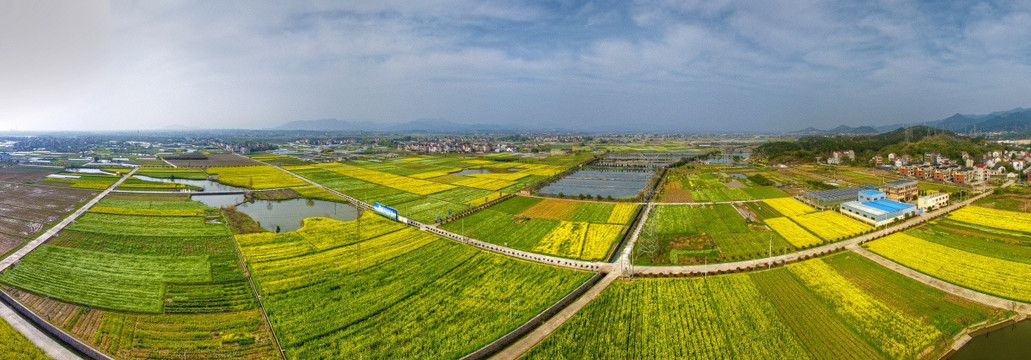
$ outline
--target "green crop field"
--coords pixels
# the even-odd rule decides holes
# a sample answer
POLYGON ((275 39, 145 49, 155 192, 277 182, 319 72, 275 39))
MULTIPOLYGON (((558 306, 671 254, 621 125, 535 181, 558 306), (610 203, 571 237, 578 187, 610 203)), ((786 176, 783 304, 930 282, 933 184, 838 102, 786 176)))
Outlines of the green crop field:
POLYGON ((350 358, 389 358, 460 357, 505 334, 539 312, 583 282, 590 274, 525 262, 485 252, 392 222, 367 212, 361 219, 360 229, 357 221, 342 222, 328 219, 309 219, 298 233, 240 235, 237 240, 263 296, 268 313, 289 358, 318 358, 342 356, 350 358))
POLYGON ((577 358, 589 353, 591 358, 764 358, 819 359, 831 358, 872 359, 916 359, 925 348, 932 347, 932 355, 944 352, 950 338, 968 325, 989 319, 998 320, 1011 313, 953 299, 936 290, 894 273, 856 255, 847 252, 766 271, 685 279, 648 279, 615 283, 527 354, 526 359, 577 358))
POLYGON ((266 358, 276 353, 269 330, 261 319, 256 300, 245 278, 231 235, 224 224, 205 222, 208 217, 218 218, 218 211, 181 197, 133 195, 103 200, 93 209, 0 276, 0 282, 15 287, 30 305, 35 304, 54 321, 85 341, 121 358, 147 358, 172 351, 192 357, 208 358, 212 356, 252 358, 266 358), (95 212, 95 208, 105 212, 146 213, 150 215, 118 215, 95 212), (192 212, 196 214, 153 215, 153 212, 192 212))
POLYGON ((219 224, 206 224, 204 217, 196 216, 192 217, 170 216, 145 216, 112 214, 88 212, 66 228, 72 230, 100 234, 117 235, 127 235, 150 236, 154 235, 191 237, 198 236, 226 236, 225 228, 219 224))
MULTIPOLYGON (((661 201, 668 202, 681 202, 685 200, 683 192, 688 191, 693 202, 720 202, 787 197, 786 193, 774 187, 767 181, 765 185, 756 183, 748 178, 733 178, 721 169, 708 170, 699 168, 691 169, 677 168, 667 172, 666 183, 661 201)), ((751 170, 750 175, 756 172, 751 170)))
POLYGON ((719 204, 704 207, 683 205, 660 205, 654 208, 639 240, 640 249, 634 259, 635 263, 648 265, 704 263, 706 256, 710 262, 731 261, 765 257, 772 251, 777 254, 796 249, 779 235, 758 224, 750 224, 732 205, 719 204))
MULTIPOLYGON (((23 259, 21 263, 0 278, 2 282, 64 301, 107 309, 147 313, 176 312, 212 312, 249 309, 254 306, 253 296, 248 292, 226 227, 221 224, 206 224, 204 216, 151 216, 102 214, 91 211, 81 217, 58 236, 23 259)), ((156 209, 168 211, 191 209, 209 211, 201 203, 186 201, 147 201, 103 200, 97 207, 135 211, 156 209)))

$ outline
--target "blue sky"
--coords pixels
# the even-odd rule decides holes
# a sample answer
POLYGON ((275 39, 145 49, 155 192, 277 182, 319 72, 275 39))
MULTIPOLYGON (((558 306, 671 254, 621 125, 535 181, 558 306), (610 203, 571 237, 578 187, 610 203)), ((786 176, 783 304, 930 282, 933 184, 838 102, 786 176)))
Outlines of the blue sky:
POLYGON ((69 3, 45 0, 3 2, 0 12, 10 16, 0 23, 0 43, 16 55, 0 60, 0 75, 13 80, 0 83, 0 130, 215 128, 264 128, 299 119, 334 118, 389 123, 440 117, 459 123, 511 123, 549 128, 711 131, 789 131, 811 126, 823 128, 930 121, 958 113, 984 113, 1031 104, 1031 5, 1025 2, 797 1, 353 1, 332 5, 324 2, 188 1, 111 2, 88 0, 69 3))

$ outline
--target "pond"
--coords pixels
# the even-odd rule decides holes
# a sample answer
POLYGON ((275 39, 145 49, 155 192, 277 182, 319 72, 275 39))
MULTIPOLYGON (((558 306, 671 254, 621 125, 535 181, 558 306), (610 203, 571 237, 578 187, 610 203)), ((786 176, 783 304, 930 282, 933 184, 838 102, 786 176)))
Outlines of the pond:
POLYGON ((275 232, 278 225, 280 232, 295 231, 300 228, 303 220, 312 217, 325 217, 343 221, 353 220, 357 218, 357 211, 355 207, 348 204, 319 200, 305 199, 292 199, 279 201, 261 200, 250 202, 245 202, 236 206, 237 211, 247 214, 263 228, 269 231, 275 232))
POLYGON ((616 199, 631 198, 637 195, 648 183, 654 172, 649 171, 595 169, 584 169, 573 173, 543 188, 539 192, 543 194, 554 195, 561 193, 566 196, 575 196, 581 194, 601 195, 603 197, 611 196, 616 199))
POLYGON ((1015 324, 998 329, 981 335, 974 338, 966 344, 957 352, 948 358, 948 360, 998 359, 1028 359, 1031 354, 1031 321, 1022 321, 1015 324))
POLYGON ((211 195, 195 194, 191 196, 192 200, 198 201, 210 207, 216 208, 220 208, 237 205, 245 201, 244 194, 217 194, 211 195))
POLYGON ((137 178, 141 180, 156 182, 167 182, 183 184, 200 187, 202 192, 213 192, 236 191, 244 191, 248 189, 223 184, 209 180, 203 180, 183 179, 177 178, 173 179, 169 178, 160 178, 141 175, 133 175, 137 178))

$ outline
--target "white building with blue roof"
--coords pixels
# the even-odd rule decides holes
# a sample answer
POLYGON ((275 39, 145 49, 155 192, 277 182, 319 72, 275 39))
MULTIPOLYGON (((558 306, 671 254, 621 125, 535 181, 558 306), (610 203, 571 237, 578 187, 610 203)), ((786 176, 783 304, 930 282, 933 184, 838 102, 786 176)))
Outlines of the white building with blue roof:
POLYGON ((840 212, 845 215, 849 216, 877 227, 891 222, 897 219, 902 219, 909 215, 917 214, 917 208, 915 205, 888 199, 885 193, 877 190, 861 190, 858 194, 858 200, 842 203, 840 207, 840 212))

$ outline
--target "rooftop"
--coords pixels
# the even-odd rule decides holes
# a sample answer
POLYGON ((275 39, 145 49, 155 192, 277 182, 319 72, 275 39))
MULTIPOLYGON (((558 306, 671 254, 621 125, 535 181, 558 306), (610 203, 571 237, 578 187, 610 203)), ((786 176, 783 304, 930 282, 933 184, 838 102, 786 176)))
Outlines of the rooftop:
POLYGON ((913 185, 917 185, 917 182, 914 180, 902 179, 904 180, 898 180, 887 182, 883 185, 890 187, 906 186, 913 185))
POLYGON ((863 185, 861 186, 857 186, 844 188, 832 189, 820 191, 808 192, 803 196, 822 202, 832 202, 852 199, 853 200, 857 198, 859 191, 867 189, 875 189, 875 187, 870 185, 863 185))
POLYGON ((864 202, 852 201, 842 204, 843 207, 850 207, 869 214, 871 215, 878 216, 904 209, 915 207, 915 205, 909 204, 887 199, 883 199, 870 202, 864 202))

